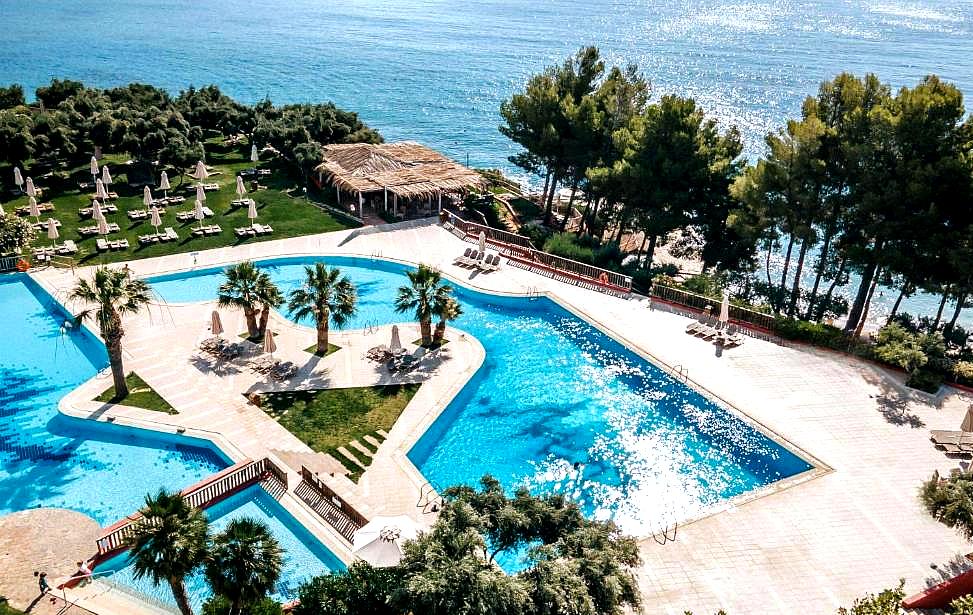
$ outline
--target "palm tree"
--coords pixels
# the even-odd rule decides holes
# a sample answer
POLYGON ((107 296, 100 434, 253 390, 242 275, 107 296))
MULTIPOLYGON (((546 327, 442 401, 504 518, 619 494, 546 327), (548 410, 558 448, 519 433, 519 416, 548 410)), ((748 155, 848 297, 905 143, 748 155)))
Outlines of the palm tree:
POLYGON ((236 307, 243 310, 247 322, 248 336, 252 339, 257 339, 263 336, 269 316, 271 307, 278 307, 284 300, 278 288, 267 273, 257 268, 252 261, 245 261, 229 267, 224 271, 225 279, 218 289, 218 307, 236 307), (259 325, 257 318, 258 311, 261 311, 259 325))
POLYGON ((141 511, 142 518, 136 526, 135 531, 128 539, 135 575, 138 579, 148 576, 156 585, 166 581, 171 588, 179 609, 183 615, 193 615, 184 581, 185 577, 205 561, 209 537, 208 523, 204 514, 198 509, 192 507, 180 493, 171 493, 163 489, 155 496, 146 496, 145 505, 141 511))
POLYGON ((126 314, 134 314, 151 301, 152 295, 150 286, 143 280, 133 278, 125 271, 100 266, 96 271, 92 280, 80 279, 69 295, 70 300, 84 302, 90 306, 79 313, 75 318, 77 325, 85 320, 90 319, 97 323, 106 345, 113 377, 116 399, 127 397, 128 391, 123 364, 121 340, 124 335, 122 316, 126 314))
POLYGON ((256 288, 257 296, 262 306, 258 329, 258 336, 263 338, 266 332, 267 324, 269 319, 271 308, 276 308, 283 304, 284 297, 279 288, 271 279, 269 275, 265 272, 261 272, 256 288))
POLYGON ((273 589, 280 577, 283 565, 283 550, 265 524, 252 518, 244 517, 231 521, 223 532, 214 538, 205 569, 205 575, 213 593, 226 599, 230 604, 229 615, 240 615, 245 607, 258 603, 273 589))
POLYGON ((218 288, 218 306, 222 308, 235 307, 242 309, 246 319, 249 338, 258 338, 258 327, 256 317, 259 301, 257 293, 257 287, 261 274, 252 261, 244 261, 227 268, 224 272, 225 280, 218 288))
POLYGON ((317 353, 323 356, 327 353, 329 346, 329 323, 333 322, 336 327, 342 327, 356 311, 357 290, 347 276, 342 276, 338 268, 329 268, 323 263, 316 263, 313 267, 309 266, 305 267, 306 278, 303 286, 291 291, 288 308, 292 316, 301 319, 311 316, 315 319, 317 334, 317 353))
POLYGON ((437 297, 433 311, 440 319, 436 326, 433 338, 433 344, 434 346, 442 343, 445 333, 447 322, 457 319, 462 313, 462 309, 460 303, 453 297, 446 294, 441 297, 437 297))
POLYGON ((431 328, 431 322, 435 305, 438 297, 446 296, 452 292, 452 287, 441 283, 441 272, 422 263, 417 270, 406 272, 411 284, 399 288, 397 297, 395 301, 395 308, 398 313, 413 311, 420 324, 422 346, 428 346, 432 341, 431 328))

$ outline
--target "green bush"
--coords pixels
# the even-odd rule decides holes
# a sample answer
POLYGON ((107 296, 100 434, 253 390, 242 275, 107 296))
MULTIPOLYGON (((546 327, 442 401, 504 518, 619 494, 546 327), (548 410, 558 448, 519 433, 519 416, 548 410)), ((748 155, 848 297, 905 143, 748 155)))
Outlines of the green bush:
MULTIPOLYGON (((265 598, 259 603, 247 605, 244 612, 248 615, 282 615, 282 608, 280 604, 269 598, 265 598)), ((202 615, 229 615, 231 611, 231 605, 230 601, 222 597, 212 597, 203 604, 201 611, 202 615)))
POLYGON ((947 612, 951 615, 973 615, 973 596, 969 595, 957 598, 950 603, 947 612))
POLYGON ((898 615, 902 613, 900 605, 905 596, 904 589, 904 580, 901 580, 898 586, 893 589, 886 589, 877 595, 870 594, 855 601, 851 609, 841 608, 837 611, 838 615, 898 615))
POLYGON ((929 514, 934 518, 947 526, 958 530, 967 539, 973 538, 973 475, 969 472, 957 472, 944 479, 935 471, 931 478, 922 484, 920 491, 920 499, 929 514))
POLYGON ((866 356, 871 354, 857 348, 869 346, 863 342, 857 342, 848 336, 840 329, 831 325, 794 319, 781 316, 775 320, 774 331, 783 338, 807 343, 828 348, 845 351, 851 351, 866 356))
POLYGON ((919 368, 910 374, 906 382, 906 386, 929 393, 934 394, 938 391, 943 382, 944 378, 942 372, 924 368, 919 368))
POLYGON ((553 233, 541 224, 525 224, 520 227, 519 234, 528 238, 535 247, 540 248, 544 245, 547 240, 553 233))
POLYGON ((680 285, 684 290, 709 297, 718 298, 722 298, 724 287, 722 280, 717 275, 702 273, 690 277, 683 281, 680 285))
POLYGON ((951 374, 954 381, 960 384, 969 386, 973 385, 973 362, 969 361, 957 361, 952 365, 951 374))
POLYGON ((613 242, 602 244, 591 238, 586 236, 579 237, 572 233, 562 232, 550 236, 543 244, 543 251, 577 261, 598 267, 617 271, 621 269, 621 263, 623 255, 618 245, 613 242))

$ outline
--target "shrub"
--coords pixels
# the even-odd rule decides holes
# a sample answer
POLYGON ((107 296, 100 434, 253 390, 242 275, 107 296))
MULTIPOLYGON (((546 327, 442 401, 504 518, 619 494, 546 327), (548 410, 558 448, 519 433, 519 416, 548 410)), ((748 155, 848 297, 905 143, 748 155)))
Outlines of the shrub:
POLYGON ((906 382, 906 386, 929 393, 934 394, 938 391, 943 382, 944 378, 942 372, 924 368, 920 368, 910 374, 906 382))
POLYGON ((955 382, 966 385, 973 385, 973 362, 969 361, 957 361, 952 366, 951 373, 955 382))
POLYGON ((781 316, 777 318, 774 325, 774 331, 783 338, 807 343, 833 349, 853 352, 862 356, 870 356, 869 347, 867 343, 854 340, 848 336, 840 329, 831 325, 793 319, 781 316))
POLYGON ((903 612, 899 606, 905 595, 903 589, 905 580, 900 580, 899 585, 894 589, 887 589, 876 595, 869 594, 868 596, 856 600, 851 609, 841 608, 837 611, 838 615, 898 615, 903 612))
POLYGON ((543 245, 543 251, 570 259, 590 264, 595 264, 595 251, 589 246, 583 245, 575 235, 571 233, 556 233, 546 240, 543 245))
POLYGON ((8 253, 22 250, 27 248, 33 240, 37 234, 35 228, 28 220, 9 213, 5 215, 0 215, 0 254, 8 253))
POLYGON ((553 233, 541 224, 525 224, 520 227, 519 234, 528 238, 535 247, 542 247, 552 234, 553 233))
MULTIPOLYGON (((255 604, 248 604, 245 611, 248 615, 282 615, 283 611, 281 605, 270 598, 266 598, 255 604)), ((202 615, 229 615, 231 611, 231 605, 230 601, 222 597, 212 597, 203 604, 201 611, 202 615)))
POLYGON ((942 523, 961 532, 969 540, 973 535, 973 475, 969 472, 958 472, 942 480, 938 472, 934 472, 931 478, 923 483, 920 489, 920 499, 929 514, 942 523))
POLYGON ((722 298, 724 287, 723 282, 719 276, 712 274, 702 273, 690 277, 681 283, 681 288, 690 292, 714 298, 722 298))
POLYGON ((950 603, 947 612, 951 615, 973 615, 973 595, 968 595, 957 598, 950 603))

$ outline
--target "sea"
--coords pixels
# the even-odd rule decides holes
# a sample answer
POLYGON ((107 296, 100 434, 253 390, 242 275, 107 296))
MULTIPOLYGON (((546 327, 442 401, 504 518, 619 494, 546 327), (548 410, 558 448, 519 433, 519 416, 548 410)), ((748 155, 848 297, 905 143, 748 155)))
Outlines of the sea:
MULTIPOLYGON (((749 159, 761 156, 764 136, 798 114, 802 100, 838 72, 874 73, 895 88, 912 84, 933 72, 973 97, 973 3, 968 0, 823 0, 819 1, 621 0, 265 0, 0 0, 0 83, 20 83, 30 92, 57 76, 105 87, 137 81, 159 86, 176 93, 190 85, 217 84, 234 98, 250 103, 266 98, 278 103, 330 101, 356 112, 389 140, 416 139, 470 165, 496 167, 518 174, 507 159, 517 148, 498 132, 500 103, 520 88, 528 77, 588 44, 598 46, 609 64, 637 64, 651 83, 654 96, 671 93, 694 97, 708 114, 725 126, 736 125, 743 134, 749 159)), ((909 312, 935 313, 937 298, 919 295, 903 306, 909 312)), ((896 297, 890 289, 877 297, 873 318, 880 318, 896 297)), ((973 310, 967 310, 962 321, 973 325, 973 310)))

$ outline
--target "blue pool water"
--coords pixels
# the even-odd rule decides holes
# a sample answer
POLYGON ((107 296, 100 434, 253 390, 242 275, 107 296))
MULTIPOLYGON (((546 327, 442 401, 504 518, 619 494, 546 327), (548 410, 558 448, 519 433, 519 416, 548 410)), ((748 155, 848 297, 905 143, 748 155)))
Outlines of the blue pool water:
MULTIPOLYGON (((265 523, 284 549, 285 565, 283 575, 272 596, 282 602, 296 598, 298 586, 306 579, 335 570, 344 570, 344 565, 338 559, 286 511, 261 486, 253 486, 205 510, 214 534, 222 531, 230 521, 244 517, 249 517, 265 523)), ((108 578, 158 602, 175 607, 175 603, 168 585, 155 586, 149 578, 136 579, 128 555, 123 553, 112 558, 98 566, 97 573, 110 573, 108 578)), ((211 595, 203 573, 200 569, 186 580, 187 588, 196 609, 211 595)))
MULTIPOLYGON (((485 473, 493 474, 509 488, 523 484, 540 491, 560 491, 576 499, 591 516, 616 519, 629 532, 644 533, 670 521, 686 519, 730 498, 809 469, 808 464, 724 408, 669 377, 666 373, 548 299, 505 298, 458 287, 456 292, 465 312, 454 324, 477 338, 487 351, 484 365, 408 454, 426 477, 439 486, 474 482, 485 473)), ((404 283, 404 265, 365 259, 331 257, 318 259, 340 267, 359 287, 359 313, 346 325, 351 328, 410 320, 391 307, 396 288, 404 283)), ((172 303, 213 299, 222 273, 217 269, 151 279, 155 291, 172 303)), ((304 264, 315 259, 279 259, 261 263, 285 292, 300 284, 304 264)))
MULTIPOLYGON (((229 465, 229 460, 216 449, 199 440, 68 418, 58 413, 57 404, 61 397, 105 368, 107 361, 103 345, 83 329, 64 334, 61 327, 68 314, 25 274, 0 276, 0 337, 4 346, 0 359, 0 514, 38 507, 63 507, 83 512, 105 526, 138 509, 146 493, 163 487, 179 490, 229 465)), ((105 377, 105 389, 111 381, 105 377)))

